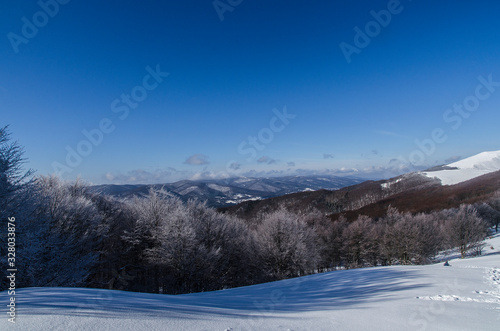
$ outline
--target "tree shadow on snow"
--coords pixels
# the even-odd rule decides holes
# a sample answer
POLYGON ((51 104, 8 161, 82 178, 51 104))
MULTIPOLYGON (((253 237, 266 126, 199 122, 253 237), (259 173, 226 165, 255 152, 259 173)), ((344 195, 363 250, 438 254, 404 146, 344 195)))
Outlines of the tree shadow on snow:
MULTIPOLYGON (((275 282, 226 290, 175 296, 94 289, 72 288, 33 288, 16 290, 17 311, 20 318, 23 314, 36 315, 59 315, 106 318, 133 318, 139 315, 143 318, 149 316, 153 318, 171 318, 206 319, 212 316, 226 316, 236 318, 263 317, 271 317, 273 313, 288 313, 325 310, 354 309, 363 309, 381 302, 393 299, 396 292, 429 286, 430 284, 418 283, 419 270, 409 268, 381 267, 331 272, 275 282)), ((1 297, 6 296, 7 292, 3 291, 1 297)))

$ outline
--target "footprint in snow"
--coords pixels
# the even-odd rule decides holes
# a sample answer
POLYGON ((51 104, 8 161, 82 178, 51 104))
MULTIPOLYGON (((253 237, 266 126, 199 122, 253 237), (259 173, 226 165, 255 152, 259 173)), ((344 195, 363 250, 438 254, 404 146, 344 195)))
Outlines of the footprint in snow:
POLYGON ((468 302, 489 303, 493 303, 500 304, 500 268, 490 268, 486 270, 487 274, 486 278, 488 281, 495 289, 494 291, 485 291, 477 290, 472 292, 478 294, 481 296, 479 299, 466 297, 462 297, 454 295, 444 295, 426 296, 416 297, 417 299, 424 300, 452 301, 468 302))

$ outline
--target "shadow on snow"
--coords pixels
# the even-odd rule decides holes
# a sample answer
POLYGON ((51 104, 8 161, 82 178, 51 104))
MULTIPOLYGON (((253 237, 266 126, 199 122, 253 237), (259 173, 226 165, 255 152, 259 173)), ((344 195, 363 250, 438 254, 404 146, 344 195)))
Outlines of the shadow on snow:
MULTIPOLYGON (((106 318, 133 318, 138 314, 143 316, 177 318, 206 319, 207 315, 216 316, 228 316, 236 318, 261 317, 271 317, 273 313, 289 313, 311 311, 341 309, 363 309, 382 301, 391 300, 395 292, 428 286, 430 284, 415 284, 415 279, 419 277, 417 268, 379 267, 341 271, 337 271, 268 283, 226 290, 173 296, 97 289, 73 288, 29 288, 16 290, 17 311, 20 318, 23 314, 36 315, 59 315, 106 318)), ((4 291, 1 296, 6 296, 8 292, 4 291)))

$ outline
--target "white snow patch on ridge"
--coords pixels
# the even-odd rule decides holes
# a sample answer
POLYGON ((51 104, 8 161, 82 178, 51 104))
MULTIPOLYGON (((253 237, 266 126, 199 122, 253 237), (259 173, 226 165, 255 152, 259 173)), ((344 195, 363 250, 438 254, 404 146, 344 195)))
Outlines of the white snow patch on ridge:
POLYGON ((231 188, 223 186, 222 186, 215 184, 208 184, 207 186, 212 189, 218 191, 222 192, 223 193, 227 193, 231 191, 231 188))
POLYGON ((382 188, 387 189, 389 189, 392 185, 397 183, 401 181, 403 179, 401 178, 400 178, 396 180, 391 182, 383 183, 381 184, 382 188))
POLYGON ((422 174, 428 177, 439 179, 443 185, 453 185, 490 173, 500 170, 500 151, 493 151, 491 152, 484 152, 468 158, 447 165, 448 167, 457 169, 450 169, 434 171, 422 172, 422 174))

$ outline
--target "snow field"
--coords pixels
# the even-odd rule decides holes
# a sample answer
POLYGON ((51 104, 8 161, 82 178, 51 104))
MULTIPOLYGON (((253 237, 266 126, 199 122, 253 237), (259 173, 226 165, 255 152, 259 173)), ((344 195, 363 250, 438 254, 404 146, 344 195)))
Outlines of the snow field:
POLYGON ((423 175, 432 178, 437 178, 441 181, 442 185, 454 185, 486 174, 500 170, 500 151, 494 151, 492 152, 484 152, 468 158, 449 164, 448 167, 455 168, 458 169, 443 170, 427 172, 422 172, 423 175))

